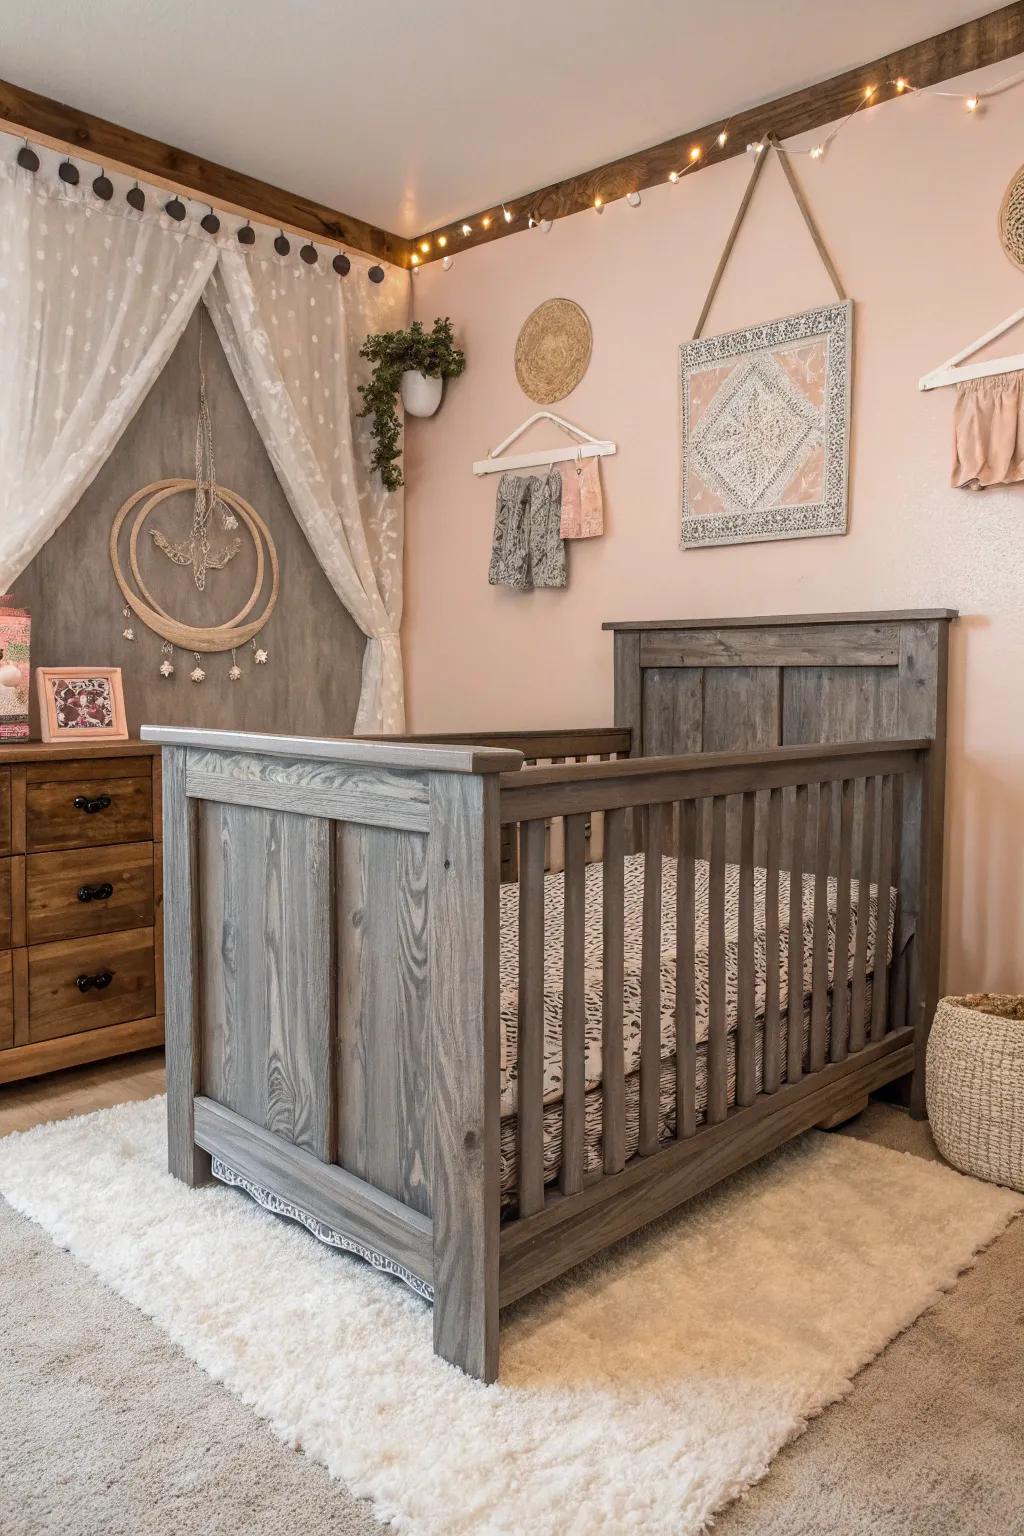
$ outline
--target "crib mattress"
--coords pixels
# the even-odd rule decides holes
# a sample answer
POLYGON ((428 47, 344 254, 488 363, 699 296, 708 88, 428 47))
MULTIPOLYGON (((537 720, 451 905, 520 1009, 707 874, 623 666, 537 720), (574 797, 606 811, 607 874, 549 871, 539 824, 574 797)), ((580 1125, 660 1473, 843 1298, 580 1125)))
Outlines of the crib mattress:
MULTIPOLYGON (((545 875, 544 1046, 544 1105, 558 1104, 562 1090, 562 993, 564 875, 559 871, 545 875)), ((517 1101, 518 951, 518 886, 512 882, 501 889, 501 1112, 503 1120, 515 1116, 517 1101)), ((626 1074, 638 1071, 640 1054, 641 955, 644 854, 629 855, 624 862, 624 962, 623 1021, 626 1074)), ((602 1079, 602 864, 596 861, 585 868, 585 953, 586 1089, 598 1089, 602 1079)), ((676 859, 666 856, 662 860, 661 1007, 661 1056, 664 1064, 675 1058, 675 973, 676 859)), ((702 1047, 708 1033, 708 861, 694 861, 696 1041, 702 1047)), ((738 919, 739 865, 725 866, 726 1026, 731 1038, 738 1018, 738 919)), ((851 880, 849 939, 845 968, 835 963, 837 880, 829 877, 827 899, 829 985, 851 980, 861 901, 860 882, 851 880)), ((765 1003, 767 967, 764 913, 766 877, 764 868, 754 868, 754 1012, 759 1041, 765 1003)), ((785 1016, 790 987, 789 930, 789 875, 779 877, 779 943, 780 1009, 785 1016)), ((804 875, 802 893, 802 994, 806 1000, 811 995, 815 876, 804 875)), ((873 971, 878 900, 875 885, 867 887, 867 971, 873 971)), ((896 892, 890 892, 887 950, 891 954, 896 892)))

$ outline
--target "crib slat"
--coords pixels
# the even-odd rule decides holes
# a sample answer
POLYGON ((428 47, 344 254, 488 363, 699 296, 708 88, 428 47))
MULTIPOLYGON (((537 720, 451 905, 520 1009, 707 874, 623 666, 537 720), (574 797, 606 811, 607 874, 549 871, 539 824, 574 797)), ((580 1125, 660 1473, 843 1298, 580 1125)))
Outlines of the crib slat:
POLYGON ((763 1067, 763 1092, 772 1094, 779 1089, 781 1080, 780 1021, 780 966, 779 929, 780 849, 782 814, 782 790, 778 788, 769 791, 767 816, 765 903, 764 923, 766 963, 766 987, 764 1017, 763 1067))
POLYGON ((834 1062, 845 1060, 848 1050, 849 1002, 850 883, 855 780, 846 779, 841 784, 838 867, 837 872, 836 933, 832 985, 832 1025, 829 1057, 834 1062))
POLYGON ((664 829, 663 806, 653 805, 646 810, 641 953, 641 1018, 638 1153, 648 1156, 659 1149, 659 1135, 661 988, 660 984, 662 860, 664 829))
POLYGON ((803 1074, 804 939, 802 901, 804 856, 808 787, 804 784, 795 787, 793 810, 791 867, 790 871, 788 949, 787 1059, 786 1078, 789 1083, 799 1081, 803 1074))
POLYGON ((851 1011, 849 1035, 851 1053, 864 1048, 866 1031, 866 961, 874 844, 875 778, 869 776, 863 780, 857 924, 851 997, 851 1011))
POLYGON ((564 929, 562 1041, 563 1096, 562 1101, 562 1155, 560 1173, 560 1188, 564 1194, 579 1193, 583 1187, 584 1165, 585 1066, 586 1051, 585 1028, 585 896, 586 814, 574 814, 565 819, 564 929))
POLYGON ((543 1151, 544 966, 544 884, 545 826, 543 820, 530 820, 520 825, 518 1028, 518 1187, 519 1215, 526 1216, 540 1210, 544 1205, 543 1151))
MULTIPOLYGON (((902 774, 893 775, 892 797, 892 883, 897 887, 893 901, 893 932, 895 945, 901 926, 899 874, 902 867, 901 831, 903 823, 903 807, 904 779, 902 774)), ((892 1032, 906 1025, 907 1001, 907 956, 894 953, 889 972, 888 1005, 888 1030, 892 1032)))
POLYGON ((813 915, 812 982, 809 1066, 811 1072, 821 1071, 826 1063, 828 1019, 828 926, 828 877, 831 836, 832 783, 823 782, 818 785, 818 806, 815 861, 815 882, 813 915))
POLYGON ((712 799, 709 884, 708 953, 709 999, 707 1060, 708 1066, 708 1093, 707 1120, 710 1125, 725 1120, 727 1113, 727 1049, 725 991, 725 846, 727 797, 719 795, 712 799))
POLYGON ((738 1015, 736 1043, 737 1080, 736 1105, 746 1106, 752 1103, 756 1092, 754 1037, 755 978, 754 971, 754 847, 756 796, 754 792, 746 792, 742 798, 740 821, 737 966, 738 970, 738 1015))
POLYGON ((880 781, 879 814, 879 863, 877 875, 876 929, 875 939, 870 1037, 872 1042, 882 1039, 886 1033, 889 971, 888 960, 888 924, 891 898, 893 839, 893 775, 886 775, 880 781))
POLYGON ((695 801, 687 800, 679 803, 678 822, 676 937, 676 1133, 678 1138, 693 1136, 696 1129, 696 1029, 695 1006, 695 906, 694 883, 697 826, 695 801))
POLYGON ((607 1174, 621 1171, 625 1161, 625 1102, 623 1017, 624 875, 625 813, 621 808, 606 812, 603 870, 602 1086, 602 1129, 604 1169, 607 1174))

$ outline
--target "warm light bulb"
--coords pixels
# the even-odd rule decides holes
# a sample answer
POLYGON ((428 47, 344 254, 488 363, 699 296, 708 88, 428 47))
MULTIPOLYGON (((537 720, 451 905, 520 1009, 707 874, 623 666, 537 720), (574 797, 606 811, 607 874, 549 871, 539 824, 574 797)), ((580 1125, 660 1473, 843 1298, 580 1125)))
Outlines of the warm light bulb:
POLYGON ((467 237, 472 231, 472 226, 468 223, 463 223, 462 228, 462 234, 467 237))
POLYGON ((692 164, 700 159, 702 152, 700 146, 694 145, 689 152, 689 158, 692 164))
POLYGON ((897 92, 901 94, 907 90, 909 83, 905 77, 901 76, 895 80, 895 88, 897 92))
POLYGON ((865 100, 870 100, 872 96, 876 93, 876 86, 870 85, 865 88, 864 94, 865 100))
POLYGON ((595 210, 599 213, 603 211, 604 203, 602 198, 599 196, 595 196, 593 205, 595 210))
POLYGON ((813 147, 810 151, 810 157, 813 159, 820 159, 824 154, 824 146, 820 144, 813 147))
POLYGON ((513 219, 513 214, 511 210, 503 207, 503 212, 505 223, 511 223, 513 219))
POLYGON ((762 153, 765 147, 763 141, 755 141, 747 145, 748 152, 758 155, 762 153))
POLYGON ((482 227, 486 230, 491 226, 492 220, 490 216, 485 216, 482 220, 482 227))
POLYGON ((413 252, 411 257, 411 261, 414 266, 419 264, 421 259, 418 253, 413 252))
POLYGON ((420 251, 425 254, 429 253, 430 249, 430 244, 429 240, 423 240, 420 244, 420 251))
POLYGON ((724 130, 717 135, 717 143, 719 147, 724 147, 728 139, 728 132, 724 130))
POLYGON ((674 170, 669 173, 668 178, 670 182, 675 183, 679 180, 679 173, 674 170))
POLYGON ((980 104, 978 96, 972 96, 965 99, 964 105, 967 112, 971 113, 976 112, 980 104))
POLYGON ((440 247, 445 247, 448 243, 446 235, 440 235, 437 242, 440 247))

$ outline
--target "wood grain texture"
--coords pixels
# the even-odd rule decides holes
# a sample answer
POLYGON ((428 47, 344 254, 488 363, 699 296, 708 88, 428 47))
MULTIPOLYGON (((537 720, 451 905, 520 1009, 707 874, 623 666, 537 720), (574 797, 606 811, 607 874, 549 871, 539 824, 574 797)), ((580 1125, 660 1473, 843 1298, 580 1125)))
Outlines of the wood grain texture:
POLYGON ((803 924, 803 886, 808 788, 802 783, 795 786, 792 807, 789 893, 788 978, 786 1078, 788 1084, 798 1082, 803 1072, 804 929, 803 924))
POLYGON ((782 1053, 780 999, 780 854, 783 802, 783 791, 777 787, 769 792, 766 813, 765 902, 764 921, 766 964, 766 985, 764 1021, 763 1068, 763 1088, 766 1095, 778 1092, 782 1074, 782 1053))
POLYGON ((412 241, 305 197, 217 163, 7 81, 0 81, 0 115, 11 130, 32 137, 34 141, 131 176, 138 174, 158 185, 246 218, 251 217, 331 245, 362 251, 406 267, 413 247, 412 241))
POLYGON ((624 887, 625 813, 617 808, 605 816, 602 885, 602 1121, 603 1167, 606 1174, 618 1172, 625 1163, 625 1098, 623 1000, 624 964, 624 887))
POLYGON ((427 923, 427 838, 421 834, 343 823, 336 827, 335 919, 337 956, 337 1163, 423 1213, 430 1214, 430 1057, 428 1027, 429 985, 427 923))
POLYGON ((645 756, 674 756, 702 751, 703 729, 703 675, 700 669, 688 670, 652 665, 645 668, 643 674, 642 749, 645 756))
POLYGON ((27 950, 29 1037, 30 1043, 154 1015, 155 1009, 155 990, 152 928, 139 928, 90 938, 33 945, 27 950), (82 991, 77 984, 78 976, 94 976, 109 973, 112 978, 107 986, 82 991))
POLYGON ((182 749, 165 749, 163 756, 163 799, 165 1004, 168 1165, 170 1173, 192 1188, 210 1181, 210 1156, 196 1147, 194 1136, 194 1098, 200 1090, 202 1069, 199 1000, 199 918, 198 805, 185 794, 186 752, 182 749))
POLYGON ((694 876, 697 844, 696 803, 690 799, 679 803, 677 818, 678 831, 676 933, 676 1121, 678 1138, 692 1137, 696 1129, 696 944, 694 876))
POLYGON ((602 630, 615 632, 686 631, 803 626, 813 625, 840 626, 893 622, 897 623, 936 620, 952 621, 958 617, 958 610, 949 608, 931 609, 847 611, 843 612, 672 619, 650 619, 626 621, 604 621, 602 630))
POLYGON ((859 892, 850 1011, 849 1046, 851 1052, 859 1051, 864 1047, 868 1022, 866 997, 868 924, 869 920, 869 888, 874 879, 875 816, 876 782, 874 776, 862 779, 860 820, 861 840, 859 867, 859 892))
POLYGON ((32 852, 89 847, 146 840, 152 835, 152 781, 148 767, 142 776, 105 775, 91 771, 91 765, 80 763, 74 775, 56 782, 29 782, 26 787, 26 851, 32 852), (110 799, 108 806, 91 813, 75 805, 76 798, 94 801, 104 796, 110 799))
POLYGON ((776 747, 779 743, 779 680, 775 666, 723 667, 704 670, 703 751, 708 752, 751 751, 776 747))
POLYGON ((154 926, 154 845, 150 841, 103 846, 93 849, 31 854, 25 859, 27 943, 33 944, 131 928, 154 926), (96 890, 109 883, 112 894, 102 898, 96 890), (83 902, 80 892, 91 889, 98 894, 83 902))
POLYGON ((754 849, 757 802, 755 794, 749 793, 742 797, 740 816, 739 881, 737 904, 737 962, 736 1103, 742 1107, 751 1104, 756 1093, 755 1046, 754 1018, 755 1012, 754 917, 754 849))
POLYGON ((8 858, 0 860, 0 951, 10 949, 12 942, 12 875, 13 859, 8 858))
POLYGON ((707 1121, 712 1124, 725 1120, 728 1110, 726 1004, 725 897, 725 862, 726 800, 724 796, 715 796, 711 803, 710 864, 708 876, 708 958, 707 1121))
POLYGON ((831 666, 896 666, 899 659, 899 630, 894 624, 867 623, 854 626, 784 626, 654 631, 642 633, 639 664, 645 668, 752 667, 822 665, 825 654, 831 666))
POLYGON ((0 854, 11 852, 11 776, 9 767, 0 766, 0 854))
POLYGON ((894 798, 893 777, 885 774, 879 782, 880 791, 878 805, 879 829, 879 848, 876 880, 878 888, 878 912, 873 973, 872 1004, 869 1037, 873 1042, 885 1036, 887 1024, 889 966, 887 956, 887 938, 890 907, 890 890, 893 872, 893 820, 894 798))
POLYGON ((811 1022, 809 1048, 809 1071, 819 1072, 826 1064, 830 993, 829 960, 828 946, 829 928, 828 876, 830 867, 831 819, 833 784, 825 783, 818 786, 816 812, 812 962, 811 1022))
POLYGON ((855 780, 847 779, 842 782, 841 789, 835 930, 835 956, 833 969, 830 1056, 831 1061, 843 1061, 847 1055, 849 1044, 850 993, 849 982, 849 955, 851 896, 850 884, 851 878, 855 780))
POLYGON ((897 735, 897 672, 894 665, 818 665, 788 667, 785 674, 781 740, 787 744, 810 742, 841 742, 889 738, 897 735))
POLYGON ((501 1306, 508 1304, 723 1179, 822 1120, 857 1096, 905 1074, 914 1056, 909 1031, 901 1031, 868 1048, 856 1063, 842 1063, 781 1089, 777 1095, 759 1097, 751 1107, 733 1112, 723 1124, 703 1127, 695 1137, 669 1144, 652 1158, 632 1158, 622 1173, 592 1183, 580 1196, 552 1196, 543 1212, 526 1221, 509 1223, 501 1233, 501 1306))
POLYGON ((585 1158, 584 1151, 586 1070, 585 1005, 585 894, 586 816, 567 817, 565 828, 564 916, 563 939, 562 1012, 562 1157, 559 1175, 559 1188, 566 1194, 578 1193, 583 1187, 585 1158))
POLYGON ((544 1198, 543 1130, 544 1005, 544 898, 545 830, 543 821, 530 821, 520 827, 519 863, 519 920, 517 1114, 518 1203, 520 1215, 529 1215, 542 1207, 544 1198))
POLYGON ((14 986, 14 1047, 20 1048, 30 1045, 29 1006, 28 951, 25 947, 11 951, 14 986))
POLYGON ((9 951, 0 951, 0 1052, 7 1052, 14 1044, 14 990, 12 957, 9 951))
MULTIPOLYGON (((116 509, 142 485, 187 473, 194 462, 200 316, 196 313, 111 454, 67 518, 12 587, 33 612, 33 664, 60 665, 75 657, 101 657, 122 667, 129 730, 134 733, 146 722, 219 726, 224 728, 342 734, 352 729, 356 716, 365 638, 336 595, 291 509, 210 322, 204 325, 203 356, 215 439, 217 478, 252 504, 271 529, 282 569, 282 597, 259 639, 270 652, 266 666, 254 666, 251 650, 237 655, 244 676, 237 684, 229 681, 230 654, 204 662, 208 678, 199 686, 190 683, 191 653, 174 652, 175 674, 167 681, 159 674, 160 642, 145 626, 136 623, 134 644, 122 639, 123 618, 107 550, 107 538, 116 509), (95 603, 53 602, 49 594, 69 590, 74 582, 98 595, 95 603)), ((144 581, 164 608, 193 624, 217 622, 241 609, 254 584, 255 558, 248 540, 228 566, 211 574, 203 593, 143 535, 139 558, 144 581)), ((175 538, 186 535, 192 510, 187 494, 170 500, 146 523, 175 538)), ((348 281, 365 281, 354 271, 348 281)))
POLYGON ((292 1203, 307 1214, 368 1247, 391 1258, 429 1285, 433 1282, 432 1227, 430 1220, 333 1164, 324 1163, 304 1149, 256 1125, 203 1095, 196 1099, 196 1138, 205 1151, 219 1156, 234 1171, 292 1203))
POLYGON ((333 1024, 332 838, 330 824, 321 818, 228 805, 202 803, 199 826, 201 1079, 203 1092, 255 1124, 327 1161, 334 1145, 333 1024))
POLYGON ((428 839, 428 936, 430 977, 431 1100, 433 1113, 431 1187, 433 1222, 434 1352, 481 1380, 494 1381, 498 1367, 499 1133, 499 924, 500 844, 497 779, 440 773, 431 780, 431 827, 428 839))
POLYGON ((429 818, 427 784, 421 774, 401 772, 387 767, 354 766, 300 757, 264 756, 262 747, 247 751, 210 750, 200 747, 190 749, 186 792, 202 800, 396 828, 426 832, 429 818))
POLYGON ((164 1020, 160 1015, 32 1044, 28 1044, 0 1052, 0 1083, 22 1080, 114 1056, 138 1051, 162 1044, 164 1037, 164 1020))

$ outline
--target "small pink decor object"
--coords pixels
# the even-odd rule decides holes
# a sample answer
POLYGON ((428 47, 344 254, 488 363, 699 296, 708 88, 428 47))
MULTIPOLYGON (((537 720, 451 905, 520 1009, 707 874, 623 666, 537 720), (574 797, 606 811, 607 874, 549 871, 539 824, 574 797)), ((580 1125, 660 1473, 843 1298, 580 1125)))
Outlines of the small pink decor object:
POLYGON ((846 533, 852 342, 852 303, 848 300, 749 328, 683 343, 680 349, 682 398, 682 546, 694 547, 846 533))
POLYGON ((75 745, 128 739, 120 668, 36 668, 36 675, 40 709, 41 736, 44 742, 74 741, 75 745))
POLYGON ((604 531, 603 498, 600 477, 600 461, 597 457, 581 458, 557 464, 562 483, 562 493, 560 523, 560 535, 562 539, 579 539, 601 536, 604 531))
POLYGON ((16 605, 12 597, 3 594, 0 598, 0 741, 26 739, 29 735, 30 632, 31 622, 28 611, 16 605))
POLYGON ((980 490, 990 486, 1024 482, 1024 374, 1018 371, 966 380, 958 384, 954 414, 954 453, 951 483, 956 488, 980 490))

